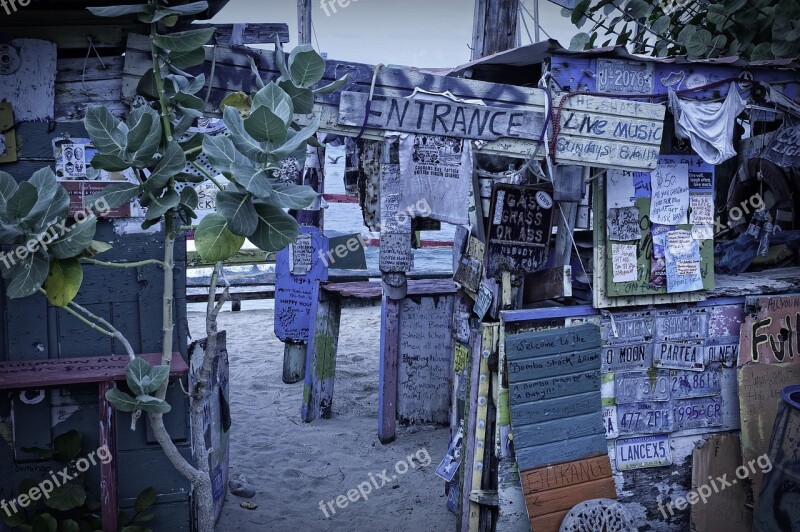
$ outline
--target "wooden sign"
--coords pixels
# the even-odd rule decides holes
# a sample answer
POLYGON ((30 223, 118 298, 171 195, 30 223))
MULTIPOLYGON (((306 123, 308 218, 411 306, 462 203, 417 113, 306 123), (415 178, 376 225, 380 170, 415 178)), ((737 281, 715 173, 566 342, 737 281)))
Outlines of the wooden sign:
POLYGON ((311 235, 311 250, 310 254, 311 268, 303 275, 293 274, 290 268, 288 247, 276 253, 275 304, 275 314, 274 327, 275 335, 282 341, 304 342, 308 340, 315 284, 322 280, 326 280, 328 272, 326 257, 328 246, 328 241, 317 228, 306 226, 301 228, 299 238, 303 240, 305 234, 311 235))
POLYGON ((498 278, 504 270, 518 274, 531 273, 545 268, 549 252, 549 244, 552 230, 553 204, 551 192, 541 187, 497 184, 493 190, 492 205, 490 211, 490 232, 487 245, 486 260, 487 276, 498 278))
POLYGON ((509 334, 505 338, 505 347, 508 365, 511 416, 517 460, 522 470, 569 460, 577 460, 606 450, 605 428, 600 414, 600 362, 601 346, 599 326, 584 324, 560 329, 509 334))
MULTIPOLYGON (((787 363, 781 364, 748 364, 738 369, 738 390, 741 424, 741 439, 743 463, 747 463, 768 452, 774 424, 781 399, 780 390, 786 386, 800 382, 800 364, 787 363)), ((754 496, 757 501, 763 474, 757 467, 756 472, 752 475, 754 496)))
POLYGON ((568 95, 562 111, 560 133, 556 140, 556 162, 583 165, 590 164, 597 167, 617 167, 648 170, 654 169, 658 163, 666 108, 664 105, 579 94, 568 95))
POLYGON ((557 532, 564 517, 571 508, 582 501, 597 498, 615 498, 616 494, 609 457, 605 455, 525 471, 520 474, 521 482, 532 530, 539 532, 557 532))
MULTIPOLYGON (((367 127, 391 131, 398 131, 412 133, 422 133, 479 140, 495 140, 502 137, 538 140, 541 136, 544 120, 543 113, 517 108, 504 108, 442 100, 400 98, 380 95, 373 95, 367 127)), ((342 92, 339 109, 339 124, 360 128, 364 123, 369 95, 365 93, 342 92)))
POLYGON ((748 297, 745 306, 747 313, 742 324, 738 366, 753 362, 766 364, 785 363, 800 363, 800 332, 800 295, 789 295, 785 296, 764 296, 748 297))
POLYGON ((453 311, 453 297, 442 295, 437 297, 404 298, 400 304, 399 329, 398 386, 397 408, 398 418, 401 423, 428 423, 447 424, 449 420, 450 396, 453 348, 450 330, 450 321, 453 311))

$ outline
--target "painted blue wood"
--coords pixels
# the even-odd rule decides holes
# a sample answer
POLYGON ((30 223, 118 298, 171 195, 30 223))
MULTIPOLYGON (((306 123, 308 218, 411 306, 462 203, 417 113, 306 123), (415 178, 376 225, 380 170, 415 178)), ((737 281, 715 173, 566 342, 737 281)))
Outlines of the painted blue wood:
POLYGON ((608 452, 608 447, 604 434, 597 434, 566 441, 557 441, 540 446, 515 449, 516 459, 520 470, 523 471, 562 462, 573 461, 578 458, 584 458, 599 454, 604 454, 608 452))
POLYGON ((600 369, 593 371, 563 375, 542 379, 518 382, 510 385, 511 400, 522 403, 568 396, 593 391, 600 389, 600 369))
POLYGON ((600 359, 600 353, 597 347, 578 351, 541 356, 539 352, 535 351, 525 358, 509 361, 509 379, 516 382, 560 375, 566 370, 574 372, 589 371, 598 367, 600 359))
POLYGON ((516 450, 532 447, 537 447, 558 441, 569 440, 606 433, 601 419, 601 415, 598 407, 596 412, 587 414, 533 424, 524 425, 519 427, 514 426, 513 430, 515 447, 516 450))
POLYGON ((586 393, 528 403, 518 404, 514 403, 510 406, 513 426, 519 426, 576 416, 584 414, 601 412, 601 395, 599 391, 592 391, 586 393))
POLYGON ((580 306, 562 307, 553 307, 534 309, 527 309, 500 311, 500 320, 505 323, 513 323, 540 320, 554 318, 559 318, 589 316, 599 315, 598 311, 594 309, 591 305, 578 305, 580 306))
POLYGON ((304 275, 292 275, 289 270, 289 252, 288 248, 276 252, 275 311, 274 330, 277 337, 282 341, 308 342, 309 336, 309 331, 313 318, 312 307, 313 303, 312 296, 316 283, 328 279, 328 242, 318 228, 310 226, 302 226, 299 231, 304 234, 312 234, 312 244, 311 270, 304 275))
MULTIPOLYGON (((506 352, 510 364, 526 359, 543 357, 549 355, 564 354, 593 349, 597 351, 601 347, 599 326, 586 324, 549 331, 539 331, 527 332, 506 335, 506 352)), ((509 378, 511 382, 522 380, 526 376, 517 372, 519 378, 513 379, 510 365, 509 378)), ((600 367, 599 357, 596 361, 596 368, 600 367)), ((575 369, 561 373, 575 373, 575 369)))

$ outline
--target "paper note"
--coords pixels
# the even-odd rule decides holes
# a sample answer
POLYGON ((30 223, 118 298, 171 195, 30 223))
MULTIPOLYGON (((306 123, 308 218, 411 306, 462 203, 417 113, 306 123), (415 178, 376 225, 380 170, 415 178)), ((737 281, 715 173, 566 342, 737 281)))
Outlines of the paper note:
POLYGON ((635 207, 624 207, 622 208, 612 208, 608 210, 607 218, 608 240, 621 241, 639 240, 641 237, 641 231, 639 221, 639 209, 635 207))
POLYGON ((626 207, 633 207, 635 192, 633 177, 633 172, 623 170, 609 169, 607 172, 607 188, 606 193, 608 209, 626 207))
POLYGON ((636 252, 637 246, 630 244, 612 244, 612 256, 613 282, 627 282, 636 281, 637 277, 637 259, 636 252))
POLYGON ((713 239, 713 233, 714 225, 694 225, 691 230, 691 235, 694 240, 704 240, 713 239))
POLYGON ((688 165, 684 163, 659 165, 653 173, 651 183, 653 187, 650 220, 655 223, 664 224, 682 224, 687 222, 687 212, 689 208, 690 199, 688 183, 688 165))
POLYGON ((714 205, 713 200, 713 196, 710 194, 690 194, 690 207, 689 224, 707 225, 713 224, 714 205))
POLYGON ((700 262, 699 242, 691 238, 691 232, 683 230, 675 230, 667 233, 665 251, 667 290, 670 293, 694 291, 703 289, 700 262))
POLYGON ((651 260, 650 275, 650 280, 649 285, 654 288, 666 287, 666 266, 665 259, 666 233, 674 229, 674 226, 654 224, 651 227, 651 231, 653 243, 653 252, 651 260))
POLYGON ((633 172, 634 194, 634 198, 651 198, 652 193, 651 182, 651 174, 648 172, 633 172))
POLYGON ((289 256, 291 275, 304 275, 310 271, 312 266, 312 254, 313 250, 312 241, 312 235, 309 233, 303 233, 297 236, 295 243, 291 244, 289 248, 289 256))

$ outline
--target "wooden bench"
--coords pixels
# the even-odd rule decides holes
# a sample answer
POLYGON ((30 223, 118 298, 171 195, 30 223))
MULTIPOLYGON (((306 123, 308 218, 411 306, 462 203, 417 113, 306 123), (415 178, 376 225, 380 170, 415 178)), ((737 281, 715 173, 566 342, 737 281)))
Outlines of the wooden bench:
MULTIPOLYGON (((125 380, 126 369, 130 359, 126 356, 108 356, 106 357, 84 357, 57 359, 10 361, 0 363, 0 390, 21 390, 91 383, 98 383, 99 421, 99 445, 107 447, 113 459, 107 463, 101 462, 100 466, 101 490, 101 517, 104 530, 118 530, 118 516, 117 499, 115 422, 114 409, 105 396, 106 392, 114 387, 114 382, 125 380)), ((180 354, 174 352, 170 370, 170 377, 185 375, 190 370, 180 354)), ((138 355, 152 365, 160 364, 161 358, 160 352, 138 355)), ((15 423, 22 422, 16 418, 15 423)))
MULTIPOLYGON (((318 418, 331 418, 336 356, 338 343, 341 308, 381 303, 382 307, 379 379, 379 437, 384 444, 394 440, 397 412, 399 331, 400 305, 402 300, 392 300, 383 295, 382 284, 378 282, 352 282, 319 283, 313 298, 311 314, 313 326, 309 339, 305 369, 304 400, 302 407, 302 418, 306 423, 318 418)), ((456 284, 450 279, 413 279, 408 281, 407 298, 456 294, 456 284)))

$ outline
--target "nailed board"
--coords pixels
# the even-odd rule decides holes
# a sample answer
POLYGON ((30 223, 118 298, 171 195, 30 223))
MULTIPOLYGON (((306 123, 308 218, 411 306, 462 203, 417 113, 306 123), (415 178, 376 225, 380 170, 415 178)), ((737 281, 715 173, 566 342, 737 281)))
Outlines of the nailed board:
POLYGON ((54 117, 54 112, 57 50, 54 43, 36 39, 15 39, 0 47, 0 54, 3 66, 0 70, 0 101, 12 102, 16 121, 45 121, 54 117))
MULTIPOLYGON (((367 127, 385 130, 438 135, 479 140, 495 140, 502 137, 538 140, 541 135, 544 123, 543 113, 537 108, 505 108, 442 100, 410 99, 376 95, 372 99, 367 127)), ((339 124, 359 128, 365 123, 368 94, 349 92, 342 92, 339 110, 339 124)))
POLYGON ((525 501, 532 530, 539 532, 557 532, 564 515, 575 505, 586 500, 597 498, 616 498, 616 494, 609 457, 605 455, 525 471, 520 474, 525 501))
POLYGON ((605 440, 599 400, 592 406, 600 391, 600 350, 601 344, 599 326, 586 324, 565 328, 505 335, 505 348, 508 364, 511 416, 517 460, 522 470, 564 461, 580 459, 605 450, 605 440))
POLYGON ((453 296, 442 295, 430 297, 407 297, 402 300, 399 312, 399 339, 397 408, 398 418, 401 423, 430 423, 445 424, 449 423, 451 379, 453 350, 452 339, 450 332, 454 301, 453 296))
POLYGON ((561 164, 571 164, 585 166, 653 170, 658 163, 666 106, 636 101, 575 94, 566 96, 560 118, 560 130, 556 142, 556 161, 561 164))
POLYGON ((738 364, 740 366, 753 362, 766 364, 777 363, 800 363, 800 344, 797 340, 800 323, 800 295, 788 295, 786 296, 768 296, 748 297, 746 301, 747 312, 741 330, 741 340, 738 364), (788 334, 784 331, 795 331, 788 334))
MULTIPOLYGON (((769 452, 770 440, 779 405, 781 401, 780 390, 786 386, 800 382, 800 364, 765 364, 757 363, 738 368, 738 392, 740 404, 742 457, 745 463, 769 452)), ((757 469, 753 476, 754 498, 758 499, 759 490, 763 477, 761 470, 757 469)))
POLYGON ((504 271, 519 273, 531 273, 542 269, 546 266, 548 258, 554 208, 551 191, 542 187, 495 184, 493 188, 490 215, 490 227, 485 259, 487 277, 499 278, 504 271))
POLYGON ((276 252, 275 305, 275 314, 274 327, 275 335, 282 341, 290 341, 304 342, 308 340, 312 317, 311 312, 313 301, 314 285, 321 280, 327 280, 328 271, 324 259, 328 250, 328 241, 317 228, 309 226, 303 226, 299 229, 301 234, 311 234, 311 269, 303 275, 295 275, 290 272, 289 257, 290 253, 288 247, 276 252))

